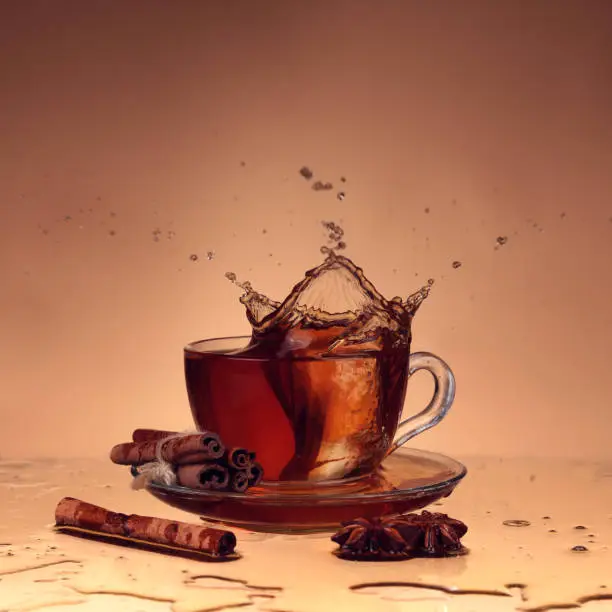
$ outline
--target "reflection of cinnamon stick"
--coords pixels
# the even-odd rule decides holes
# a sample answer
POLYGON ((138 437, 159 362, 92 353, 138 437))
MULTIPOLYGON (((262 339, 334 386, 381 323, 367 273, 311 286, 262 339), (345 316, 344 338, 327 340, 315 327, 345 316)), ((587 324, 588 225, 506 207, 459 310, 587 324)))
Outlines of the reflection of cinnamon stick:
MULTIPOLYGON (((160 455, 163 460, 173 464, 188 464, 199 463, 218 459, 223 456, 225 449, 218 435, 211 432, 202 432, 195 434, 189 434, 179 437, 173 438, 161 443, 160 455)), ((156 460, 157 447, 160 443, 160 439, 150 439, 139 442, 130 442, 117 445, 112 448, 110 455, 111 460, 115 463, 125 465, 140 465, 156 460)))
POLYGON ((229 483, 230 477, 228 468, 218 464, 212 463, 207 464, 202 464, 177 466, 176 471, 178 483, 182 486, 195 489, 212 490, 221 490, 226 489, 229 483))
POLYGON ((139 543, 159 545, 179 551, 192 551, 221 557, 233 554, 236 543, 235 535, 228 531, 159 518, 117 513, 105 509, 67 496, 61 500, 56 508, 55 517, 57 527, 75 528, 86 530, 92 535, 121 537, 139 543))

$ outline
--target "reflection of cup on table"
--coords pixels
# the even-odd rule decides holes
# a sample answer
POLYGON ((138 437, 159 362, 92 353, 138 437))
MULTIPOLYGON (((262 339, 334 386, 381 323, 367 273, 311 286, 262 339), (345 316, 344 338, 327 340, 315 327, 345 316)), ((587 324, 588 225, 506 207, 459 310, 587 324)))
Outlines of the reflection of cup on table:
MULTIPOLYGON (((448 366, 439 358, 429 353, 409 353, 404 345, 375 350, 365 343, 361 350, 326 353, 298 350, 270 353, 253 343, 249 336, 196 341, 185 348, 185 369, 187 389, 193 417, 198 428, 217 432, 227 447, 240 446, 256 452, 258 461, 263 464, 265 481, 327 481, 366 475, 376 469, 385 457, 416 435, 438 423, 449 409, 454 398, 454 378, 448 366), (419 370, 430 371, 435 381, 435 393, 430 403, 421 413, 400 422, 409 376, 419 370)), ((303 329, 301 335, 295 334, 293 346, 303 345, 308 333, 303 329)), ((325 336, 331 337, 335 330, 329 326, 325 336)), ((321 341, 320 333, 308 345, 321 341)))

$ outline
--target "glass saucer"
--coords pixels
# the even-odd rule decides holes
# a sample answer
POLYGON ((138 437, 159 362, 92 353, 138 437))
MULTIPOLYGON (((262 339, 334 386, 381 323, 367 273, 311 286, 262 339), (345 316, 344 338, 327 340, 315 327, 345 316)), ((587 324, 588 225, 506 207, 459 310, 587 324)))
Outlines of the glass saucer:
POLYGON ((416 449, 400 449, 386 459, 377 472, 360 481, 357 489, 354 483, 347 483, 347 491, 341 485, 327 486, 309 486, 305 489, 278 489, 271 483, 252 488, 243 493, 198 490, 177 486, 169 486, 152 482, 145 487, 153 496, 169 505, 198 515, 206 521, 256 531, 288 533, 322 531, 336 529, 341 522, 360 517, 368 517, 409 512, 423 508, 443 497, 449 496, 467 472, 463 464, 445 455, 416 449))

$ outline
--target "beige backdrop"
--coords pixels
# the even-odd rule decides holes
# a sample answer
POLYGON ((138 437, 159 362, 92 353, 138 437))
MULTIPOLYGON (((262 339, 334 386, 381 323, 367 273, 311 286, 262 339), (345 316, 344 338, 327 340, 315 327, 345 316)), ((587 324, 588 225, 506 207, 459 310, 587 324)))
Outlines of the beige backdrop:
MULTIPOLYGON (((351 256, 385 295, 408 294, 429 277, 436 278, 435 290, 415 321, 413 349, 435 351, 452 365, 459 385, 455 407, 444 424, 420 437, 416 445, 452 454, 612 455, 610 440, 612 329, 612 181, 612 1, 583 1, 304 1, 8 0, 0 5, 0 185, 2 237, 0 448, 1 456, 103 455, 138 426, 181 428, 191 425, 183 378, 182 346, 189 340, 249 331, 236 290, 223 276, 230 269, 278 299, 321 258, 322 218, 342 222, 351 256), (306 163, 323 180, 347 192, 341 202, 334 191, 314 193, 297 170, 306 163), (495 250, 497 236, 507 236, 507 243, 495 250)), ((407 410, 420 409, 432 387, 425 374, 412 380, 407 410)))

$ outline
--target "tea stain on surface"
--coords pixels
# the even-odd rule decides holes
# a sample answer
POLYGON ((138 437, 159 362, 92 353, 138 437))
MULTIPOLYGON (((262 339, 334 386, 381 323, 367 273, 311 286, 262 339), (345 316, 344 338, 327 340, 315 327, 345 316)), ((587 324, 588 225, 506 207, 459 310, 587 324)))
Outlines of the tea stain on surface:
POLYGON ((259 591, 266 591, 279 592, 284 590, 279 586, 266 586, 251 584, 246 580, 238 578, 232 578, 220 575, 204 574, 196 574, 185 579, 184 584, 198 586, 206 588, 237 589, 243 589, 259 591))

